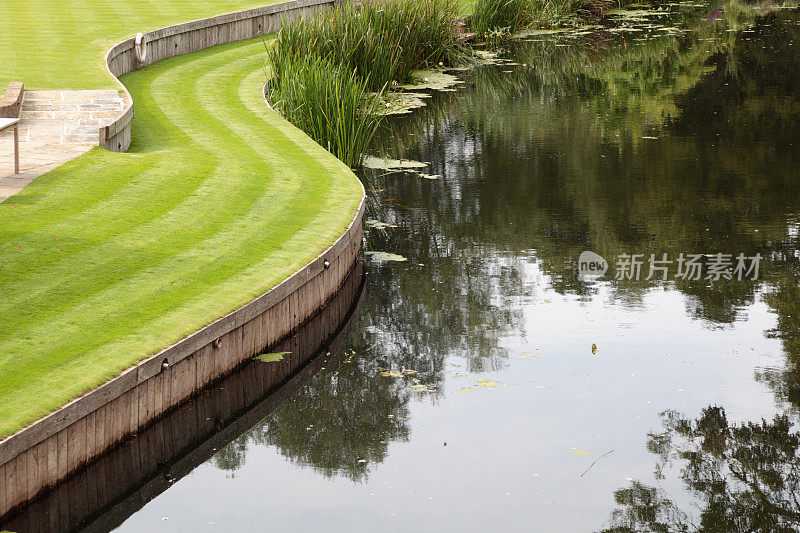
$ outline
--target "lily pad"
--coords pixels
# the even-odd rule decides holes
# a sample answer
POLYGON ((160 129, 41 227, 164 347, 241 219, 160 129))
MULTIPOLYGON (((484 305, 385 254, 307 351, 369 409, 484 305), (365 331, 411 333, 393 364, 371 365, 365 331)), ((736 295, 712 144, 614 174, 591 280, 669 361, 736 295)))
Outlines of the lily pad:
POLYGON ((463 392, 470 392, 479 390, 473 387, 462 387, 458 389, 458 391, 463 392))
POLYGON ((431 392, 436 390, 425 385, 423 384, 416 384, 410 386, 404 387, 408 390, 410 390, 420 392, 431 392))
POLYGON ((370 256, 373 258, 380 261, 389 261, 402 262, 407 261, 407 258, 401 255, 387 252, 375 251, 368 251, 364 254, 370 256))
POLYGON ((478 385, 485 388, 490 388, 490 389, 502 387, 504 384, 500 382, 486 379, 484 378, 480 378, 472 381, 478 385))
POLYGON ((425 168, 429 164, 412 160, 402 160, 386 158, 382 158, 370 156, 366 156, 363 165, 368 168, 392 171, 400 171, 411 170, 419 168, 425 168))
POLYGON ((464 82, 451 74, 436 70, 425 70, 412 73, 415 82, 400 87, 406 90, 416 91, 425 90, 436 90, 440 91, 449 89, 464 82))
POLYGON ((379 115, 398 115, 411 113, 413 110, 427 105, 423 99, 430 98, 430 94, 415 92, 390 92, 384 99, 384 105, 380 107, 377 113, 379 115))
POLYGON ((567 33, 573 30, 570 28, 559 28, 557 29, 530 29, 524 30, 515 34, 515 37, 522 38, 532 36, 547 35, 556 34, 560 34, 567 33))
POLYGON ((365 225, 369 228, 381 230, 389 228, 394 228, 398 227, 397 225, 385 222, 382 222, 374 219, 370 219, 365 221, 365 225))
POLYGON ((278 352, 276 353, 268 353, 260 354, 254 358, 260 361, 267 363, 275 362, 283 360, 286 355, 290 355, 292 352, 278 352))

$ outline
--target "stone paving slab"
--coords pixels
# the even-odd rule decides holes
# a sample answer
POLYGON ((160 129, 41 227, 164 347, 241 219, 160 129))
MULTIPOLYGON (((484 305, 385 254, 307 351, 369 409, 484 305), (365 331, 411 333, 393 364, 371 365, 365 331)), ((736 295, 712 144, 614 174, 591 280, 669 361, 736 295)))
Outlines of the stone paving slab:
POLYGON ((39 91, 25 91, 20 114, 19 132, 20 144, 20 174, 13 175, 13 129, 0 133, 0 202, 19 191, 37 177, 84 153, 99 143, 99 128, 109 123, 124 112, 124 100, 117 90, 95 90, 65 91, 45 90, 39 91))

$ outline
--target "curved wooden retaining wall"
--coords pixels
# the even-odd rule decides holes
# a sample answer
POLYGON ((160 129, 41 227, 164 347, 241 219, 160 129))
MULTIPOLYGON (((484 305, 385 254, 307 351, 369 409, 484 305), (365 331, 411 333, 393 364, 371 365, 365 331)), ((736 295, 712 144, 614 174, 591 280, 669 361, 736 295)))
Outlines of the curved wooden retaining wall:
MULTIPOLYGON (((166 58, 198 51, 213 46, 247 39, 275 32, 280 28, 283 19, 303 17, 322 9, 331 8, 339 0, 293 0, 283 3, 242 11, 175 25, 144 33, 143 45, 146 49, 145 61, 141 63, 137 61, 133 37, 112 47, 106 54, 106 67, 115 78, 166 58)), ((99 145, 107 150, 119 152, 127 151, 131 142, 131 122, 134 116, 133 101, 125 86, 117 80, 124 92, 125 108, 123 114, 110 124, 101 128, 99 132, 99 145)))
POLYGON ((331 353, 339 347, 348 333, 363 296, 363 264, 358 261, 339 292, 324 309, 305 324, 294 334, 269 349, 275 352, 292 352, 281 361, 267 364, 252 359, 199 393, 125 442, 74 473, 66 480, 30 503, 6 521, 0 520, 0 529, 14 532, 109 531, 116 528, 126 519, 269 414, 327 362, 331 353))

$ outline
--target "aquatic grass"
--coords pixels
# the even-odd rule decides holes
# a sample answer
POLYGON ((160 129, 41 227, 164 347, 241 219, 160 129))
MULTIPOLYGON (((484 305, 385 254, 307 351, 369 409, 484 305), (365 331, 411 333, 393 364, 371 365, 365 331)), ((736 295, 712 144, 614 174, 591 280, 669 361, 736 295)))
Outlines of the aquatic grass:
POLYGON ((286 118, 349 166, 358 167, 382 120, 376 112, 388 85, 412 82, 413 71, 431 66, 462 64, 468 56, 466 46, 457 33, 459 6, 452 0, 378 0, 357 5, 353 3, 339 4, 330 11, 318 13, 308 18, 285 20, 275 42, 266 51, 269 80, 266 87, 266 99, 286 118))
POLYGON ((471 30, 483 37, 499 31, 513 33, 533 23, 533 3, 529 0, 476 0, 471 20, 471 30))
POLYGON ((609 9, 630 4, 632 0, 477 0, 470 20, 472 31, 484 37, 493 37, 512 34, 526 27, 553 27, 573 25, 579 25, 585 21, 597 18, 609 9))
POLYGON ((394 82, 405 83, 411 80, 413 71, 429 66, 461 64, 467 57, 467 48, 457 33, 459 8, 454 0, 380 0, 367 2, 358 6, 352 3, 339 4, 331 11, 318 13, 303 20, 288 20, 283 26, 274 45, 268 52, 268 62, 278 72, 286 72, 284 65, 295 63, 301 58, 311 55, 330 60, 332 64, 354 71, 366 81, 370 90, 377 91, 394 82))
POLYGON ((272 76, 266 86, 266 96, 271 105, 288 120, 308 134, 314 140, 350 167, 360 166, 368 147, 382 120, 377 113, 377 106, 381 100, 382 92, 374 93, 369 90, 367 79, 361 77, 354 71, 348 71, 343 66, 334 64, 331 60, 310 55, 302 57, 292 56, 290 61, 285 61, 272 67, 272 76))

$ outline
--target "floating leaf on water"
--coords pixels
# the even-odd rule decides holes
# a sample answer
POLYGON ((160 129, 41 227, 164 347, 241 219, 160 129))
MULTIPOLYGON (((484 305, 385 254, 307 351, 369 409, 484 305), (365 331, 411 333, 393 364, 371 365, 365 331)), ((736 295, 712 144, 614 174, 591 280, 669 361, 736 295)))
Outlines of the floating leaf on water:
POLYGON ((366 156, 363 165, 368 168, 375 169, 379 169, 391 171, 402 171, 428 167, 427 163, 420 162, 412 160, 401 160, 386 158, 382 158, 371 156, 366 156))
POLYGON ((568 28, 562 28, 560 29, 530 29, 524 30, 515 34, 515 37, 520 38, 542 35, 560 34, 572 31, 568 28))
POLYGON ((441 178, 443 176, 436 174, 428 174, 421 172, 416 173, 421 177, 427 179, 433 180, 441 178))
POLYGON ((504 384, 500 382, 486 379, 484 378, 480 378, 472 381, 481 387, 488 388, 498 388, 503 386, 504 384))
POLYGON ((283 360, 286 355, 290 355, 292 352, 278 352, 276 353, 268 353, 260 354, 254 358, 260 361, 267 363, 275 362, 283 360))
POLYGON ((425 99, 430 97, 428 93, 406 92, 390 92, 384 98, 384 105, 379 108, 378 115, 398 115, 411 113, 415 109, 427 106, 425 99))
POLYGON ((470 392, 479 390, 473 387, 462 387, 458 389, 458 391, 463 392, 470 392))
POLYGON ((382 222, 374 219, 370 219, 365 221, 365 225, 369 228, 377 229, 382 230, 388 228, 394 228, 399 227, 395 224, 388 223, 386 222, 382 222))
POLYGON ((572 453, 579 456, 588 455, 590 452, 587 451, 582 449, 577 449, 572 452, 572 453))
POLYGON ((380 261, 391 261, 402 262, 407 261, 407 258, 401 255, 386 252, 372 251, 369 251, 364 254, 370 256, 373 258, 380 261))
POLYGON ((415 91, 426 90, 445 90, 464 82, 455 76, 441 71, 427 70, 423 71, 416 71, 411 74, 414 78, 414 83, 401 86, 402 89, 415 91))

